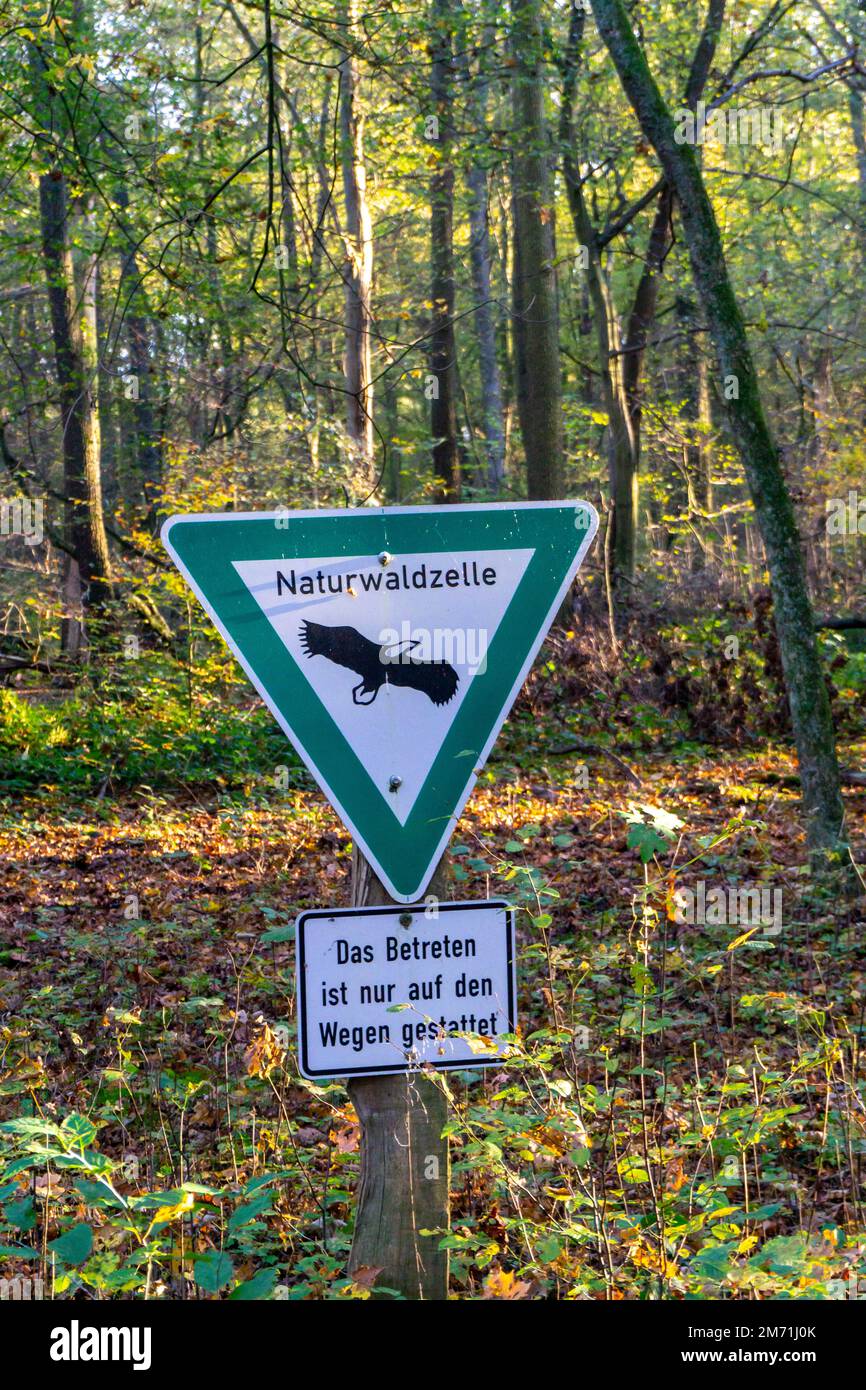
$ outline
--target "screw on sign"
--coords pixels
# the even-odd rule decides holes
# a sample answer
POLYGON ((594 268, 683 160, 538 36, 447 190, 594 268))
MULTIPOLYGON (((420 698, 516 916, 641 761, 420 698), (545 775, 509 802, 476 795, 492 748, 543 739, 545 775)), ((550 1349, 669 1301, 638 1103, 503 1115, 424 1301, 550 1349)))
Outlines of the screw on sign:
POLYGON ((317 956, 317 980, 302 967, 301 948, 311 954, 341 920, 337 908, 306 915, 299 922, 298 966, 304 1013, 301 1063, 308 1075, 344 1074, 362 1126, 362 1160, 350 1270, 358 1283, 416 1299, 446 1298, 448 1265, 437 1234, 447 1228, 449 1176, 445 1092, 439 1072, 498 1061, 505 1045, 496 1040, 515 1024, 511 915, 503 903, 447 904, 445 855, 451 835, 502 724, 596 533, 598 516, 584 501, 175 516, 161 532, 170 555, 354 839, 352 902, 357 910, 337 942, 368 946, 372 959, 346 960, 333 979, 317 956), (396 904, 421 904, 416 911, 392 912, 396 904))

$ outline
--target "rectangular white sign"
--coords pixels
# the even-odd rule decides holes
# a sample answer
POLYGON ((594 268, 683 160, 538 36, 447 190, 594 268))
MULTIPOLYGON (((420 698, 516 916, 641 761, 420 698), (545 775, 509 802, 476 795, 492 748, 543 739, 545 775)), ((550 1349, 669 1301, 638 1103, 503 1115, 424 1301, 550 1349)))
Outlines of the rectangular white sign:
POLYGON ((336 909, 305 912, 297 919, 298 1041, 301 1073, 309 1078, 397 1073, 423 1066, 463 1069, 497 1064, 508 1049, 500 1039, 517 1025, 513 913, 507 902, 496 900, 471 903, 438 903, 433 906, 336 909))

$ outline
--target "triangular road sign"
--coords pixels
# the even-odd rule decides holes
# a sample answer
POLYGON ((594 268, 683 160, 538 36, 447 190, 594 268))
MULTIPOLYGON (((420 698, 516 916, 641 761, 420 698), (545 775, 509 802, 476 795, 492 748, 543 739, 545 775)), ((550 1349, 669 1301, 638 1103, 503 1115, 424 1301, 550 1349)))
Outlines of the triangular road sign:
POLYGON ((399 901, 416 902, 425 889, 499 730, 598 527, 597 513, 584 501, 174 516, 162 527, 163 544, 391 895, 399 901))

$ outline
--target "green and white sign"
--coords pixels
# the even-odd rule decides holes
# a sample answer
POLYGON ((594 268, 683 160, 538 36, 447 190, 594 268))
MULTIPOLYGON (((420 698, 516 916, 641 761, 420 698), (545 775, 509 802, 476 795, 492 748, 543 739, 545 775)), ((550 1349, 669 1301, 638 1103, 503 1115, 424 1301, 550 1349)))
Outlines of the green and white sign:
POLYGON ((587 502, 561 502, 174 516, 161 532, 165 547, 391 895, 400 902, 420 899, 499 730, 598 527, 597 514, 587 502))

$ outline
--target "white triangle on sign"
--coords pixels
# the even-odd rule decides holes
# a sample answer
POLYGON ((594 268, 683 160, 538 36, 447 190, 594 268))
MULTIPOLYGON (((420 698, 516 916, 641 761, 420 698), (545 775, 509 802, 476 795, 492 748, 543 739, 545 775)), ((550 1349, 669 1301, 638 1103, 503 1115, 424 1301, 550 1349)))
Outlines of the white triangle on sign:
POLYGON ((534 554, 534 549, 500 549, 441 553, 233 561, 235 569, 323 705, 333 719, 401 825, 405 824, 473 680, 484 677, 488 649, 534 554), (384 670, 396 673, 372 691, 358 667, 346 664, 365 639, 389 655, 384 670), (437 663, 439 675, 428 695, 422 663, 437 663), (331 630, 344 629, 339 640, 331 630), (454 675, 441 669, 444 661, 454 675))

